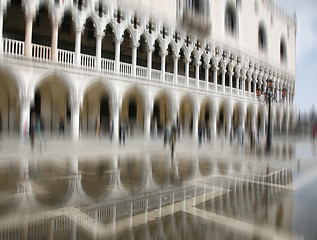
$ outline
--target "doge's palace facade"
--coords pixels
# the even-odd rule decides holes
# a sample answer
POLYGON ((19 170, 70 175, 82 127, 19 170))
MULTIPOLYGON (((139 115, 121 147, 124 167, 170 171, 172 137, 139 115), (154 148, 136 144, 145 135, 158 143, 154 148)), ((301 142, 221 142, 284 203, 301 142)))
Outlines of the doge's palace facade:
POLYGON ((258 129, 262 135, 266 133, 268 105, 259 102, 255 92, 257 88, 266 89, 266 80, 273 80, 275 96, 280 99, 282 90, 287 89, 287 95, 283 102, 273 104, 272 115, 273 133, 286 134, 292 130, 295 122, 294 100, 296 67, 296 19, 285 14, 270 0, 156 0, 104 1, 82 0, 11 0, 0 0, 0 46, 1 59, 0 72, 0 125, 2 135, 19 133, 23 140, 28 134, 30 117, 33 113, 42 120, 46 134, 57 134, 61 123, 65 124, 66 133, 77 141, 80 135, 94 133, 96 125, 100 125, 102 133, 107 134, 108 125, 113 122, 114 136, 118 137, 120 121, 127 123, 134 133, 149 138, 155 121, 160 132, 170 123, 178 123, 184 135, 198 136, 198 129, 203 126, 214 136, 228 133, 231 128, 244 130, 258 129))

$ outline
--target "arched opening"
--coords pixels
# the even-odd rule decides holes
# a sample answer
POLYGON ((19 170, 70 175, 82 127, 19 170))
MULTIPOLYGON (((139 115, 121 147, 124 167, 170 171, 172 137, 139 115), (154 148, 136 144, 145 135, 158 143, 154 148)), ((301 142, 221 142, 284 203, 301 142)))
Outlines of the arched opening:
POLYGON ((263 24, 259 24, 258 31, 258 44, 259 50, 263 52, 267 51, 267 35, 263 24))
POLYGON ((198 125, 199 133, 198 133, 201 137, 202 140, 206 140, 210 141, 211 137, 211 131, 212 121, 214 117, 213 115, 214 113, 214 109, 208 99, 205 99, 202 103, 200 108, 200 112, 198 125))
POLYGON ((183 136, 187 136, 192 134, 193 126, 193 105, 192 101, 189 96, 185 96, 182 100, 180 105, 179 114, 179 122, 183 136))
MULTIPOLYGON (((123 38, 123 42, 121 43, 120 52, 120 62, 124 62, 127 63, 132 64, 132 49, 131 47, 133 43, 132 40, 130 31, 126 30, 124 32, 123 38)), ((120 71, 121 72, 123 72, 121 68, 120 71)), ((130 74, 132 73, 131 71, 130 74)))
POLYGON ((174 73, 174 60, 173 56, 174 54, 171 44, 169 44, 167 49, 168 55, 166 56, 165 63, 166 63, 166 67, 165 71, 169 73, 174 73))
POLYGON ((67 87, 63 81, 59 77, 52 75, 41 81, 35 90, 34 102, 30 109, 30 117, 35 119, 37 125, 40 120, 40 129, 42 133, 62 136, 69 135, 70 131, 70 111, 68 101, 69 95, 69 91, 67 87))
MULTIPOLYGON (((154 47, 154 51, 152 57, 152 69, 158 70, 162 70, 161 67, 161 52, 162 50, 160 44, 158 40, 155 40, 154 47)), ((157 75, 153 74, 152 73, 153 77, 157 75)))
POLYGON ((225 80, 225 86, 228 87, 229 87, 229 80, 230 82, 229 73, 230 75, 229 70, 229 66, 226 67, 225 80))
POLYGON ((253 105, 249 105, 247 109, 246 117, 245 122, 245 129, 246 135, 249 135, 250 137, 251 132, 254 132, 256 126, 254 125, 257 124, 253 121, 256 121, 255 116, 256 118, 254 106, 253 105))
MULTIPOLYGON (((115 60, 115 46, 114 39, 115 37, 112 26, 109 23, 104 31, 104 33, 105 35, 102 40, 101 58, 113 60, 115 60)), ((102 70, 106 68, 105 64, 102 63, 101 66, 102 70)), ((127 43, 125 41, 124 45, 125 48, 127 43)), ((124 59, 126 60, 125 56, 124 59)), ((125 38, 123 39, 125 40, 125 38)), ((121 58, 120 59, 121 61, 121 58)))
MULTIPOLYGON (((205 71, 206 71, 205 66, 205 60, 203 56, 201 56, 200 60, 199 75, 199 80, 204 81, 205 81, 205 71)), ((208 79, 206 80, 207 82, 208 80, 208 79)))
MULTIPOLYGON (((139 46, 137 50, 137 64, 138 66, 147 67, 147 56, 148 46, 144 35, 141 35, 139 42, 139 46)), ((137 71, 137 75, 139 75, 142 73, 138 73, 138 69, 137 71)))
POLYGON ((218 112, 217 125, 217 130, 218 136, 227 136, 227 135, 229 131, 228 126, 229 128, 228 124, 230 120, 228 119, 232 116, 229 116, 229 114, 228 103, 225 101, 223 101, 220 105, 218 112))
MULTIPOLYGON (((64 17, 62 18, 62 22, 60 26, 58 37, 58 48, 74 52, 75 50, 75 36, 74 25, 71 12, 70 11, 66 11, 64 14, 64 17)), ((73 63, 74 61, 74 59, 69 59, 69 63, 73 63)))
POLYGON ((287 61, 287 50, 286 43, 284 37, 282 37, 280 41, 280 59, 281 63, 286 63, 287 61))
POLYGON ((96 83, 89 87, 86 91, 84 97, 83 104, 80 115, 80 121, 82 134, 86 134, 88 136, 92 136, 96 134, 97 137, 102 136, 107 136, 109 130, 110 120, 112 120, 111 103, 112 103, 111 98, 110 92, 105 86, 105 85, 100 82, 96 82, 96 83))
MULTIPOLYGON (((32 42, 36 44, 44 45, 50 47, 51 47, 52 24, 50 17, 49 11, 45 5, 41 5, 33 23, 32 36, 32 42)), ((37 55, 37 53, 34 48, 33 50, 32 48, 32 55, 33 57, 37 55)), ((49 59, 51 57, 46 55, 45 59, 49 59)))
POLYGON ((243 117, 244 111, 243 107, 241 103, 237 103, 234 108, 233 111, 232 124, 232 129, 231 129, 233 137, 238 137, 238 139, 240 139, 240 135, 243 123, 242 121, 243 117))
POLYGON ((180 54, 180 57, 178 63, 178 75, 183 76, 185 76, 185 53, 182 47, 180 50, 179 56, 180 54))
POLYGON ((217 83, 218 85, 222 85, 222 76, 225 69, 223 69, 223 65, 221 61, 219 61, 217 75, 217 83))
POLYGON ((129 136, 133 137, 134 135, 138 136, 139 135, 143 135, 144 129, 144 101, 141 93, 139 89, 137 88, 131 88, 125 95, 122 102, 122 107, 120 119, 123 123, 127 125, 128 131, 128 136, 129 136))
POLYGON ((19 96, 18 94, 19 90, 14 82, 14 80, 4 72, 0 70, 0 135, 6 134, 10 135, 18 132, 20 128, 19 126, 20 120, 20 107, 19 96))
MULTIPOLYGON (((86 55, 95 56, 96 52, 96 42, 95 31, 94 22, 92 18, 90 17, 86 19, 84 33, 83 31, 81 42, 81 53, 86 55)), ((82 58, 82 60, 81 64, 89 67, 93 67, 95 66, 95 62, 94 62, 87 60, 89 62, 86 62, 86 58, 82 58)))
POLYGON ((195 64, 196 58, 194 54, 194 52, 192 52, 190 56, 189 71, 189 77, 193 79, 195 79, 195 64))
POLYGON ((6 13, 3 20, 3 37, 6 38, 17 40, 24 41, 25 37, 25 26, 26 28, 25 15, 23 11, 22 12, 21 0, 12 0, 10 4, 6 10, 6 13), (16 20, 19 19, 19 21, 16 20))
POLYGON ((238 34, 237 33, 238 21, 235 7, 232 5, 230 5, 228 4, 225 11, 225 28, 226 32, 232 35, 238 34))

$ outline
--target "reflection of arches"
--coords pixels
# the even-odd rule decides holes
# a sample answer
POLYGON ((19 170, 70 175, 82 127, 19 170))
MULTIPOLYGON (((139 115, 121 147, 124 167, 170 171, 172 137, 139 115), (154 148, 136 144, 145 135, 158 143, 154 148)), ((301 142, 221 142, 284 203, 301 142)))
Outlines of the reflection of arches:
POLYGON ((158 155, 160 156, 153 156, 155 155, 151 156, 151 162, 152 168, 151 166, 152 172, 152 177, 155 183, 162 188, 166 187, 169 182, 169 175, 168 162, 164 159, 161 158, 165 156, 158 155))
POLYGON ((96 200, 102 198, 107 193, 111 191, 114 185, 112 173, 113 168, 110 165, 109 159, 101 159, 97 161, 90 161, 85 160, 83 161, 79 161, 78 168, 81 173, 81 186, 84 191, 86 195, 96 200))
POLYGON ((227 4, 225 12, 225 28, 228 33, 233 34, 231 35, 237 34, 238 24, 238 19, 235 7, 231 4, 227 4))
POLYGON ((207 176, 213 172, 215 167, 215 163, 210 158, 206 157, 200 157, 199 160, 199 169, 202 176, 207 176))
POLYGON ((147 177, 146 179, 146 174, 144 174, 144 163, 143 159, 132 157, 120 157, 118 163, 118 168, 120 171, 120 180, 123 187, 133 195, 139 193, 143 188, 146 183, 147 177))

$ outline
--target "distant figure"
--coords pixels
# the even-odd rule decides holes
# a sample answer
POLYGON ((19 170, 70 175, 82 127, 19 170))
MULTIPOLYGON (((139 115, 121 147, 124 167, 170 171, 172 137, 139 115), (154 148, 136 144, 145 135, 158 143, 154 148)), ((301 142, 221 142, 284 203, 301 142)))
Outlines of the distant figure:
POLYGON ((109 130, 110 142, 112 142, 113 132, 113 124, 112 120, 110 120, 109 125, 109 130))
POLYGON ((125 130, 125 125, 123 121, 122 121, 119 128, 119 142, 121 146, 121 139, 123 143, 124 146, 125 144, 125 132, 126 128, 125 130))
POLYGON ((61 134, 62 132, 64 138, 65 129, 64 122, 63 118, 60 119, 59 128, 59 134, 61 134))
POLYGON ((31 149, 33 153, 35 140, 36 128, 36 121, 34 113, 33 113, 31 117, 30 128, 29 133, 31 141, 31 149))
POLYGON ((171 156, 173 159, 174 155, 176 140, 176 135, 177 133, 175 125, 173 124, 171 128, 170 136, 169 141, 171 149, 171 156))

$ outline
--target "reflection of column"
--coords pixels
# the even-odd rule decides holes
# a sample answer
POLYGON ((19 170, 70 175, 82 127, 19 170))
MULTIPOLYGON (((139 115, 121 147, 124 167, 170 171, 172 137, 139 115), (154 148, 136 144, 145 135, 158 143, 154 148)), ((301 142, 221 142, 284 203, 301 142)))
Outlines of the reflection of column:
POLYGON ((114 38, 115 44, 115 72, 117 72, 117 73, 121 70, 119 69, 120 67, 120 46, 123 39, 122 37, 116 37, 114 38))
POLYGON ((80 102, 77 100, 72 100, 71 118, 72 130, 72 139, 75 141, 77 141, 79 137, 79 114, 80 102))
POLYGON ((47 235, 48 233, 47 239, 52 240, 53 240, 54 230, 54 221, 55 220, 51 219, 49 221, 48 219, 47 225, 48 223, 48 228, 47 235))
POLYGON ((174 55, 174 76, 173 82, 174 84, 177 83, 178 69, 178 63, 179 55, 175 55, 177 56, 174 55))
POLYGON ((81 28, 76 28, 75 46, 75 64, 79 66, 80 64, 81 66, 81 40, 82 28, 80 27, 81 28))
POLYGON ((147 62, 148 78, 152 79, 151 78, 152 62, 152 51, 154 51, 154 47, 148 47, 147 56, 147 62))
POLYGON ((28 99, 24 99, 21 101, 20 118, 20 136, 22 141, 27 139, 29 135, 29 129, 30 111, 30 100, 28 99))
POLYGON ((73 218, 72 216, 71 229, 72 229, 71 232, 72 230, 71 235, 72 235, 71 238, 72 240, 76 240, 77 230, 77 215, 74 214, 73 218))
POLYGON ((96 69, 99 70, 101 69, 101 47, 103 35, 104 35, 103 32, 99 33, 96 32, 95 36, 96 38, 96 69))
POLYGON ((164 83, 165 79, 165 60, 168 53, 167 51, 162 51, 160 52, 161 58, 161 79, 164 83))
POLYGON ((70 171, 75 174, 79 173, 78 172, 78 156, 74 156, 71 158, 70 167, 70 171))
POLYGON ((140 44, 136 44, 132 43, 131 45, 132 49, 132 75, 135 76, 136 76, 136 72, 137 58, 137 48, 139 45, 140 44))
POLYGON ((25 33, 25 46, 24 55, 28 57, 32 57, 32 28, 33 24, 34 14, 30 13, 28 14, 26 14, 25 18, 26 22, 25 33))
POLYGON ((56 19, 52 21, 52 29, 51 46, 51 60, 56 61, 58 60, 58 48, 57 50, 58 44, 58 35, 59 21, 56 19))

